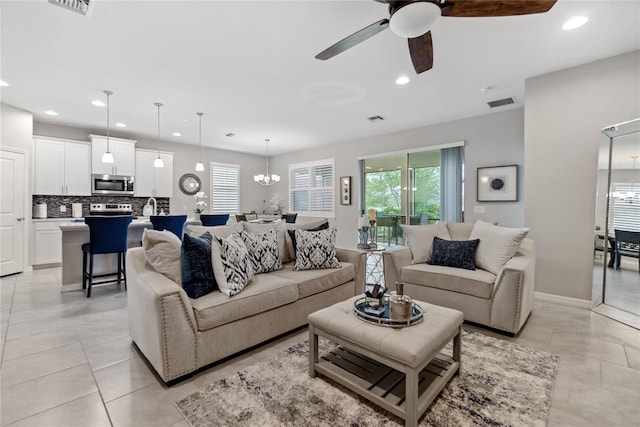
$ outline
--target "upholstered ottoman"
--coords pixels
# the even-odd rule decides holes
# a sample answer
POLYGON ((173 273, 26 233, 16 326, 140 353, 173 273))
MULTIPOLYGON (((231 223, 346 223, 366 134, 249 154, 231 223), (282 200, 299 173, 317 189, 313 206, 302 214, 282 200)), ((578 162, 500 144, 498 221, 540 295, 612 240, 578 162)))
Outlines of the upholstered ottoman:
POLYGON ((371 324, 356 317, 353 312, 355 300, 362 297, 358 296, 312 313, 308 316, 310 340, 310 377, 320 373, 343 385, 390 412, 404 419, 406 426, 417 426, 419 418, 461 366, 461 327, 463 320, 463 312, 418 301, 423 310, 423 321, 415 325, 398 329, 371 324), (323 337, 341 346, 319 359, 318 354, 318 335, 323 337), (443 347, 453 339, 453 353, 452 357, 440 353, 443 347))

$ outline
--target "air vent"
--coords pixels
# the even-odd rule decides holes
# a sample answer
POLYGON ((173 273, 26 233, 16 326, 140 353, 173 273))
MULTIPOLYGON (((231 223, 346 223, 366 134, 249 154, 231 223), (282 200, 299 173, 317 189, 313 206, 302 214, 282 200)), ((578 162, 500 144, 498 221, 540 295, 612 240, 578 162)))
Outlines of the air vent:
POLYGON ((489 102, 486 104, 488 104, 490 108, 494 108, 503 106, 511 104, 515 104, 513 98, 509 97, 510 98, 506 98, 489 102))
POLYGON ((225 135, 225 136, 230 138, 236 136, 236 134, 234 133, 228 133, 226 134, 225 135))
POLYGON ((96 0, 49 0, 49 3, 60 6, 66 9, 73 11, 82 15, 89 15, 95 1, 96 0))
POLYGON ((367 118, 370 122, 375 123, 376 122, 385 120, 382 116, 376 115, 377 116, 372 116, 367 118))

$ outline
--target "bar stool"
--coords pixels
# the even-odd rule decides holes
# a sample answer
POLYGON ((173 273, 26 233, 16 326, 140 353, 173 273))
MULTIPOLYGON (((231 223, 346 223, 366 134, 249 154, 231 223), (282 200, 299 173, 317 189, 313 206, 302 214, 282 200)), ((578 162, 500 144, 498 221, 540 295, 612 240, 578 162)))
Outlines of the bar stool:
POLYGON ((187 215, 160 215, 156 216, 150 216, 149 218, 154 230, 162 231, 163 230, 167 230, 172 232, 176 235, 182 240, 183 234, 183 228, 187 218, 187 215))
POLYGON ((214 226, 225 225, 229 219, 230 214, 201 214, 200 217, 203 226, 214 226))
POLYGON ((112 283, 120 284, 124 278, 125 290, 126 288, 126 274, 125 257, 127 249, 127 243, 128 227, 132 220, 132 216, 93 216, 85 217, 85 223, 89 226, 90 236, 90 242, 82 245, 83 257, 83 289, 87 288, 87 299, 91 296, 92 286, 97 284, 112 283), (99 254, 109 254, 111 253, 118 253, 118 259, 117 272, 97 275, 93 275, 94 259, 94 255, 99 254), (114 279, 110 279, 95 283, 92 279, 107 276, 118 276, 114 279), (87 254, 89 257, 89 269, 87 272, 87 254))

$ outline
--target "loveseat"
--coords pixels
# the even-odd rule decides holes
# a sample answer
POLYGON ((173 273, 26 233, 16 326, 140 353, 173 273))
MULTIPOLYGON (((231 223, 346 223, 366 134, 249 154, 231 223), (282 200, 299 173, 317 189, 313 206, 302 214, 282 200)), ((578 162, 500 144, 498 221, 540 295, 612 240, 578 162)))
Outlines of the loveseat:
POLYGON ((353 296, 362 292, 365 272, 365 252, 336 248, 336 255, 340 264, 339 268, 331 268, 296 271, 291 256, 291 241, 285 229, 310 228, 315 224, 285 224, 281 222, 276 225, 242 223, 218 227, 189 227, 193 235, 207 231, 223 239, 238 230, 249 229, 259 233, 273 229, 277 232, 284 269, 257 274, 244 289, 232 296, 216 291, 197 298, 190 298, 184 289, 170 273, 179 264, 174 255, 159 253, 153 243, 143 241, 143 247, 131 249, 127 252, 128 311, 131 338, 165 383, 175 380, 205 366, 306 324, 308 314, 353 296))
MULTIPOLYGON (((518 333, 529 316, 533 305, 535 276, 535 242, 525 237, 529 229, 501 227, 478 220, 475 224, 448 222, 425 226, 402 226, 408 242, 408 247, 401 246, 387 249, 383 253, 385 282, 392 290, 396 281, 404 281, 404 293, 416 299, 462 311, 466 320, 512 334, 518 333), (437 239, 447 245, 451 241, 463 242, 479 240, 471 261, 475 270, 431 263, 437 239)), ((451 249, 441 264, 451 264, 451 249)))

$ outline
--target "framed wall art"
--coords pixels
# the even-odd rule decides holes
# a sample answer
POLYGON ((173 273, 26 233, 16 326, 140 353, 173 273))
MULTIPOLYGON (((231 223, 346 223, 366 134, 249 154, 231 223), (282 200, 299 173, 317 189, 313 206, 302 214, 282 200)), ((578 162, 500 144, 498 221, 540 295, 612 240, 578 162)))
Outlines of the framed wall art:
POLYGON ((351 176, 344 176, 340 178, 340 203, 343 205, 351 205, 351 176))
POLYGON ((477 169, 477 202, 496 202, 517 201, 517 177, 518 165, 509 165, 507 166, 483 167, 477 169))

